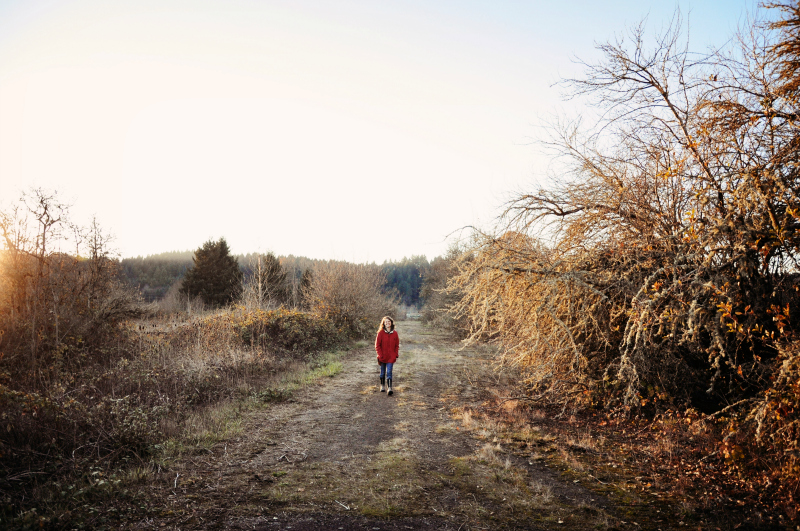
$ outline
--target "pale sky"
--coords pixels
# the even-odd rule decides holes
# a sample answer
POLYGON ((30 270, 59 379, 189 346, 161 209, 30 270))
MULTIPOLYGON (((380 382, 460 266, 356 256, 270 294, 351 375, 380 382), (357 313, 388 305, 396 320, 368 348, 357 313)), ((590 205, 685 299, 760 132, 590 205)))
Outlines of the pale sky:
POLYGON ((619 0, 615 1, 429 0, 276 1, 198 0, 186 1, 0 0, 0 203, 5 207, 31 185, 56 190, 72 204, 72 218, 85 224, 93 215, 115 238, 114 246, 123 257, 190 249, 224 236, 235 254, 262 251, 321 258, 382 262, 422 253, 431 258, 447 250, 447 235, 466 225, 489 225, 509 193, 538 186, 549 161, 531 142, 541 135, 541 120, 574 104, 560 100, 559 78, 581 74, 572 58, 595 58, 594 43, 604 41, 647 16, 651 31, 667 25, 677 5, 689 19, 694 49, 723 44, 758 0, 619 0))

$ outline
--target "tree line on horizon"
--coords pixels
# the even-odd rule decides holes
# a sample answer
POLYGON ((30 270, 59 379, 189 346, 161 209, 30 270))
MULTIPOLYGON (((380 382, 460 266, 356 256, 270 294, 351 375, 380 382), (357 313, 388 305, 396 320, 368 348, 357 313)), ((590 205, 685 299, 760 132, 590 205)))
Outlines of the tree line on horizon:
MULTIPOLYGON (((203 246, 194 251, 174 251, 120 259, 121 273, 127 284, 137 288, 146 302, 158 301, 178 291, 197 254, 203 246)), ((236 261, 243 281, 256 278, 260 262, 267 268, 280 268, 272 282, 273 299, 298 304, 304 275, 309 275, 314 264, 325 261, 292 255, 276 255, 271 252, 232 255, 229 249, 227 253, 236 261)), ((421 295, 424 278, 430 270, 431 264, 424 255, 415 255, 398 261, 387 261, 379 266, 386 279, 382 290, 395 296, 401 305, 420 308, 424 301, 421 295)))

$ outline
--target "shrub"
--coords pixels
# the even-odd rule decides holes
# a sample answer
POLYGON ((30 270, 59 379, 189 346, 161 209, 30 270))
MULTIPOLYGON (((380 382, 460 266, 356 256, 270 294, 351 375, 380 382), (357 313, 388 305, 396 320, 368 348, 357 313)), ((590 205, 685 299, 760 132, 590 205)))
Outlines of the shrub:
POLYGON ((378 266, 355 264, 343 262, 329 261, 316 264, 310 277, 305 299, 312 313, 318 317, 332 321, 338 331, 352 337, 365 337, 371 335, 378 327, 382 316, 395 312, 396 304, 380 291, 385 284, 385 277, 378 266))
POLYGON ((782 5, 783 19, 774 24, 756 23, 737 39, 736 47, 698 59, 685 45, 679 22, 651 40, 639 25, 625 38, 599 46, 603 59, 587 66, 586 78, 567 81, 575 96, 591 96, 599 111, 594 127, 588 129, 579 122, 554 125, 551 143, 564 166, 548 188, 517 196, 508 204, 495 233, 476 232, 472 245, 456 262, 457 271, 449 280, 448 293, 459 298, 451 307, 454 317, 469 319, 471 340, 493 339, 502 345, 506 362, 522 367, 529 398, 580 408, 598 405, 632 413, 657 413, 675 407, 731 422, 719 449, 729 467, 749 453, 752 466, 773 474, 788 496, 800 485, 797 455, 797 324, 789 317, 800 310, 797 268, 800 256, 800 210, 798 62, 800 51, 800 2, 782 5), (653 396, 659 397, 659 410, 653 408, 653 396))
POLYGON ((201 418, 203 408, 230 399, 250 398, 259 402, 286 399, 288 390, 274 384, 282 371, 308 361, 315 362, 319 351, 333 348, 348 338, 329 321, 308 313, 284 310, 263 311, 235 308, 227 311, 183 321, 155 316, 145 321, 132 321, 118 329, 119 353, 101 362, 85 363, 79 372, 52 372, 47 382, 36 391, 19 389, 8 373, 0 371, 0 467, 5 473, 0 479, 0 526, 23 519, 25 513, 42 502, 39 497, 54 482, 73 482, 89 466, 116 467, 126 458, 147 459, 167 438, 198 429, 185 420, 201 418))
POLYGON ((600 46, 606 59, 588 67, 587 79, 570 81, 578 94, 591 94, 603 111, 597 127, 605 136, 566 125, 553 141, 565 161, 565 173, 548 189, 518 196, 507 206, 499 234, 476 234, 473 248, 461 258, 450 289, 463 295, 453 311, 470 319, 472 338, 493 337, 502 342, 510 359, 542 374, 530 382, 559 396, 580 396, 592 379, 634 409, 640 406, 642 389, 658 386, 679 404, 711 411, 716 407, 756 396, 774 371, 781 347, 794 333, 789 315, 799 309, 794 273, 800 248, 800 186, 796 168, 797 98, 776 96, 785 82, 782 65, 793 58, 778 53, 774 34, 758 26, 733 57, 720 53, 707 61, 689 62, 690 52, 681 46, 681 29, 674 26, 656 38, 654 50, 646 50, 641 27, 633 30, 630 40, 600 46), (546 244, 531 236, 545 227, 553 238, 546 244), (763 64, 758 74, 745 65, 763 64), (769 144, 769 151, 755 148, 769 144))
POLYGON ((316 352, 330 348, 341 342, 347 336, 336 328, 331 320, 300 311, 282 309, 272 310, 250 310, 240 307, 233 311, 202 318, 180 336, 192 336, 191 341, 201 341, 203 348, 213 351, 224 345, 234 344, 242 348, 254 348, 277 354, 289 354, 296 357, 305 358, 316 352))
POLYGON ((111 257, 107 247, 108 240, 94 220, 88 228, 75 227, 68 220, 66 207, 58 202, 57 196, 38 189, 22 197, 18 205, 5 212, 0 212, 0 229, 3 239, 3 248, 0 254, 0 369, 8 372, 20 388, 34 388, 49 380, 60 371, 76 371, 86 360, 100 360, 111 357, 121 321, 140 313, 139 300, 132 291, 123 287, 118 277, 119 263, 111 257), (68 243, 80 253, 74 256, 59 251, 57 246, 65 244, 67 229, 75 237, 68 243))
POLYGON ((423 302, 421 313, 423 322, 438 328, 448 330, 457 336, 466 337, 469 331, 469 325, 466 315, 455 316, 454 312, 449 311, 464 294, 453 286, 448 290, 448 280, 456 274, 458 260, 463 257, 462 250, 457 246, 452 246, 444 257, 436 257, 430 264, 424 276, 420 292, 420 296, 423 302))

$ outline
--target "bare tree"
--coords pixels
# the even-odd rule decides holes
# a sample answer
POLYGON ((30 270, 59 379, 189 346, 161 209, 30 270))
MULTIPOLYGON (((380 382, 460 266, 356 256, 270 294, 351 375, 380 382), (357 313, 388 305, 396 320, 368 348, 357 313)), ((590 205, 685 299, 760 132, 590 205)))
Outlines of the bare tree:
POLYGON ((117 277, 119 264, 110 256, 109 237, 102 232, 95 219, 87 229, 69 223, 67 206, 59 202, 55 193, 35 189, 26 193, 17 204, 0 213, 0 231, 3 237, 0 265, 0 350, 4 355, 0 360, 4 368, 23 381, 38 381, 67 361, 65 354, 75 355, 108 336, 105 329, 138 312, 135 296, 121 285, 117 277), (59 245, 67 241, 68 233, 72 235, 75 255, 67 254, 59 245))
POLYGON ((797 270, 798 210, 796 98, 786 96, 786 62, 778 54, 783 48, 774 28, 757 22, 739 35, 734 48, 701 55, 691 53, 678 15, 649 48, 643 26, 636 27, 624 38, 599 46, 605 59, 586 66, 587 77, 566 82, 573 95, 591 98, 600 111, 598 121, 589 128, 579 122, 555 124, 549 147, 556 149, 564 169, 549 189, 521 195, 508 204, 496 235, 479 234, 450 286, 466 295, 452 310, 472 320, 472 338, 494 337, 504 345, 508 359, 527 368, 529 384, 556 397, 579 396, 584 388, 602 386, 607 394, 619 389, 626 405, 637 406, 644 386, 666 390, 679 404, 697 403, 698 398, 722 405, 752 396, 763 385, 776 360, 774 338, 782 333, 775 325, 793 290, 788 275, 797 270), (549 233, 551 243, 539 245, 533 237, 549 233))
POLYGON ((305 297, 312 312, 332 320, 340 330, 350 335, 361 337, 367 336, 378 327, 382 316, 392 313, 396 308, 396 303, 380 292, 386 280, 378 266, 334 261, 316 263, 310 278, 305 297))
POLYGON ((244 278, 243 295, 243 302, 247 307, 263 308, 279 306, 289 299, 289 283, 287 279, 287 273, 276 256, 271 252, 264 255, 259 254, 251 257, 249 267, 252 272, 244 278))

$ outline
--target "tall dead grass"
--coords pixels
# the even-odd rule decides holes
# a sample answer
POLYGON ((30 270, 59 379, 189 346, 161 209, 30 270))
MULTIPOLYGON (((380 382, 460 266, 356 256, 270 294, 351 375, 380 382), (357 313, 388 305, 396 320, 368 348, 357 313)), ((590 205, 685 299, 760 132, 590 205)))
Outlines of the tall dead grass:
MULTIPOLYGON (((162 451, 167 440, 183 441, 190 446, 208 444, 236 427, 236 410, 286 398, 305 381, 287 379, 286 375, 299 373, 311 366, 312 374, 333 374, 337 370, 335 362, 318 356, 321 351, 333 349, 348 339, 345 334, 337 334, 332 323, 304 313, 279 310, 249 312, 240 307, 199 316, 179 318, 175 315, 128 321, 118 333, 118 353, 111 362, 86 366, 80 374, 64 374, 36 392, 15 390, 7 384, 0 389, 0 467, 3 473, 0 477, 0 522, 13 523, 38 502, 49 481, 77 481, 90 466, 108 468, 132 461, 145 465, 162 451)), ((64 510, 71 503, 67 499, 59 510, 64 510)))

